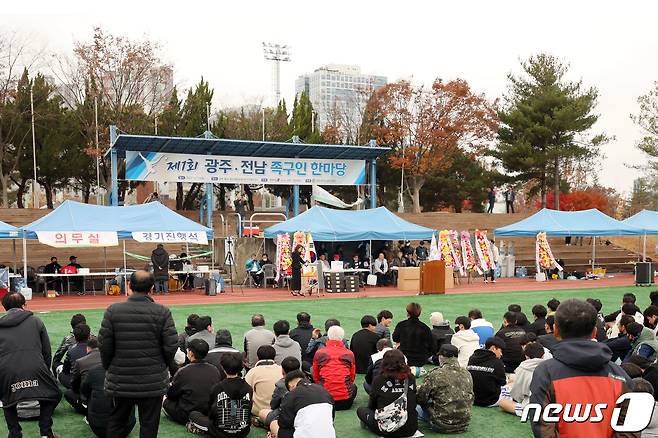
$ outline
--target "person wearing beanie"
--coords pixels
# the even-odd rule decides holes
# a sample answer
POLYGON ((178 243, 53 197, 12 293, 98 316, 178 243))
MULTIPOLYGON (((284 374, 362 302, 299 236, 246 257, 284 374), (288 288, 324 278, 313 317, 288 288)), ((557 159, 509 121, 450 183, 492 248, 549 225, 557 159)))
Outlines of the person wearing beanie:
POLYGON ((438 358, 437 354, 441 346, 446 343, 450 344, 450 340, 454 332, 450 326, 449 321, 445 320, 441 312, 433 312, 430 316, 430 323, 432 327, 431 332, 433 340, 433 347, 432 351, 434 364, 438 364, 438 358))
POLYGON ((225 373, 221 365, 221 359, 224 354, 229 353, 236 353, 239 351, 232 346, 232 336, 229 330, 221 329, 216 331, 214 346, 208 353, 205 360, 209 363, 214 365, 220 372, 222 379, 225 378, 225 373))
POLYGON ((471 320, 465 316, 461 316, 455 319, 455 333, 451 339, 451 344, 458 348, 459 353, 458 360, 460 366, 465 367, 468 365, 468 361, 474 351, 479 348, 479 337, 471 328, 471 320))
POLYGON ((509 391, 506 386, 506 381, 505 368, 501 359, 505 346, 505 342, 501 339, 497 337, 490 337, 485 344, 485 348, 476 350, 469 360, 467 368, 472 377, 473 381, 474 404, 477 406, 490 407, 497 406, 502 398, 509 398, 509 391))
POLYGON ((449 344, 443 344, 437 353, 439 366, 430 371, 424 378, 423 383, 419 386, 417 394, 417 408, 419 419, 428 422, 433 430, 440 433, 454 433, 466 431, 470 423, 472 407, 474 399, 473 386, 473 381, 470 373, 459 364, 458 359, 459 351, 456 346, 449 344))

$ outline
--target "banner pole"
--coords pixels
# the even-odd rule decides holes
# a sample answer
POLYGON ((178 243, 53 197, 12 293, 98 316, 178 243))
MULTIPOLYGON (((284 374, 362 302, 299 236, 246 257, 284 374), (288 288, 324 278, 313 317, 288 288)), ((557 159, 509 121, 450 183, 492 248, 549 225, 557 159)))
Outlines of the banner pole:
POLYGON ((122 241, 123 245, 123 255, 124 275, 124 289, 125 295, 128 295, 127 286, 127 267, 126 252, 126 248, 125 239, 122 241))

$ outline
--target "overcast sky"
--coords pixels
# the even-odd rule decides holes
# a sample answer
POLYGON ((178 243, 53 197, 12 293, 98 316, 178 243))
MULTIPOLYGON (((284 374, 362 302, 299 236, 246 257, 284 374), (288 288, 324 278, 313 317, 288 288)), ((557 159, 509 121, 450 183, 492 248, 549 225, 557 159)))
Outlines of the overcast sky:
POLYGON ((518 59, 543 51, 559 56, 571 64, 570 77, 597 87, 600 94, 598 112, 601 116, 594 129, 617 138, 603 149, 605 157, 599 174, 601 183, 628 193, 638 173, 624 165, 643 163, 643 156, 634 147, 642 133, 628 117, 637 110, 637 97, 649 91, 658 77, 658 31, 654 22, 658 16, 658 2, 566 1, 539 2, 517 1, 285 1, 167 1, 119 0, 109 1, 33 1, 4 3, 0 15, 0 29, 11 29, 28 35, 51 52, 70 53, 74 40, 89 40, 94 26, 134 38, 147 37, 162 44, 162 59, 174 65, 176 85, 185 88, 191 86, 203 75, 215 89, 215 108, 255 102, 262 98, 271 98, 271 68, 263 58, 261 41, 277 42, 292 45, 292 62, 282 65, 281 92, 289 103, 293 97, 295 77, 330 63, 357 64, 366 73, 385 75, 391 81, 403 78, 429 84, 436 76, 447 80, 459 77, 468 81, 473 89, 493 99, 505 92, 507 73, 518 70, 518 59))

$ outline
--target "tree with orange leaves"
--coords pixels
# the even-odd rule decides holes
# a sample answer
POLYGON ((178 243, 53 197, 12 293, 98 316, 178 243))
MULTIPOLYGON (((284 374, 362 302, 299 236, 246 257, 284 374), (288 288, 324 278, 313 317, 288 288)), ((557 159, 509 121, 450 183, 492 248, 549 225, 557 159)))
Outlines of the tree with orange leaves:
POLYGON ((437 78, 430 88, 422 86, 415 87, 407 81, 401 81, 389 84, 375 92, 369 101, 365 111, 362 132, 363 138, 375 138, 379 144, 390 146, 392 150, 388 158, 391 167, 402 169, 403 180, 411 194, 414 212, 421 212, 420 191, 429 177, 436 175, 450 166, 450 160, 457 149, 478 153, 482 152, 494 138, 498 128, 498 119, 493 105, 482 95, 474 94, 466 81, 459 79, 445 82, 437 78))

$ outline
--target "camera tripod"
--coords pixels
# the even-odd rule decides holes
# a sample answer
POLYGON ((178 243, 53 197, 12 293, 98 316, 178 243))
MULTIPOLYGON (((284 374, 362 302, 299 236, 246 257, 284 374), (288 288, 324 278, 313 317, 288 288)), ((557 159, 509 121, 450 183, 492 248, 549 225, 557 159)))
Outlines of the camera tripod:
POLYGON ((228 249, 227 249, 224 261, 224 266, 228 265, 229 269, 230 287, 231 293, 233 293, 233 267, 235 263, 235 260, 231 249, 233 242, 232 238, 228 237, 225 241, 228 249))

